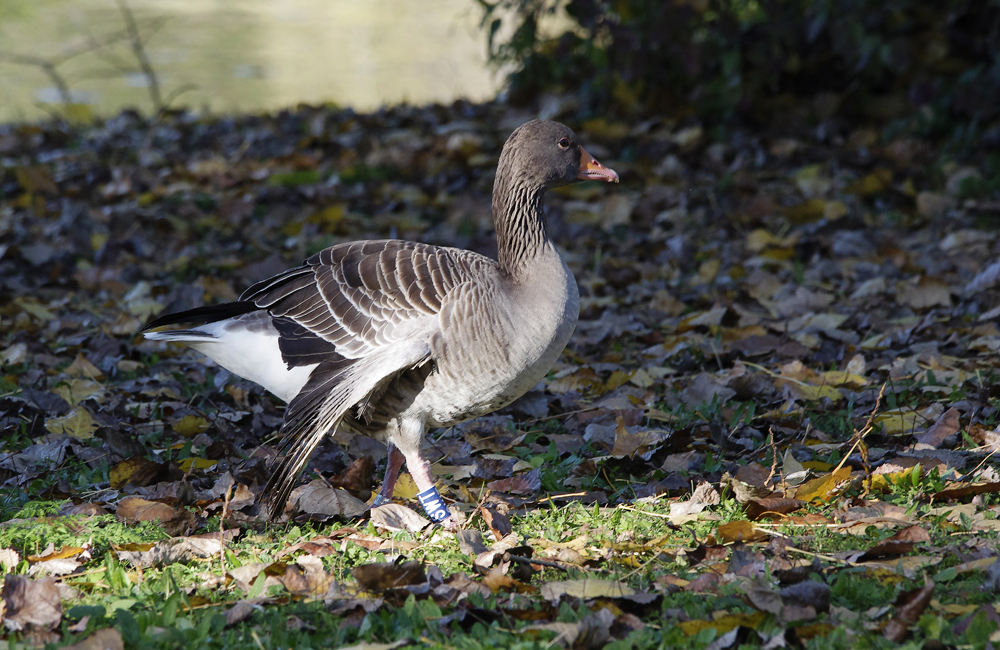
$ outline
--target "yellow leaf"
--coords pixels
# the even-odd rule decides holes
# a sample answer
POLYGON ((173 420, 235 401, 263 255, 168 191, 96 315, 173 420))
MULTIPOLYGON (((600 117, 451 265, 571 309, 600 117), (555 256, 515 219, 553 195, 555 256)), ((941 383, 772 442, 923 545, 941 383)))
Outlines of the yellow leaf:
POLYGON ((826 636, 836 628, 835 626, 829 623, 816 623, 814 624, 802 626, 795 628, 796 637, 800 639, 810 639, 821 636, 826 636))
POLYGON ((747 542, 756 541, 769 538, 767 534, 755 528, 753 524, 746 520, 739 520, 718 525, 717 535, 720 541, 724 544, 740 542, 749 543, 747 542))
POLYGON ((97 426, 90 413, 85 408, 77 407, 65 416, 46 419, 45 428, 52 433, 69 435, 80 440, 84 440, 92 438, 97 426))
POLYGON ((798 241, 800 237, 799 232, 785 237, 780 237, 776 236, 764 229, 756 229, 749 234, 747 238, 747 245, 750 251, 758 254, 768 248, 792 248, 798 241))
POLYGON ((647 370, 640 368, 631 375, 629 382, 642 388, 647 388, 655 383, 655 379, 647 370))
POLYGON ((137 485, 149 485, 163 474, 165 467, 146 458, 139 456, 121 461, 109 471, 109 479, 111 487, 117 489, 122 487, 131 482, 137 485))
POLYGON ((871 483, 872 489, 884 492, 890 491, 894 483, 905 477, 910 477, 911 470, 904 471, 878 474, 873 474, 871 483))
POLYGON ((570 596, 581 599, 608 598, 619 598, 634 595, 636 591, 624 583, 614 580, 588 579, 580 579, 578 580, 552 581, 544 584, 541 590, 542 596, 549 600, 555 600, 564 595, 570 596))
POLYGON ((836 401, 842 398, 843 394, 836 387, 827 385, 817 386, 798 382, 778 376, 774 383, 775 388, 787 386, 790 392, 800 400, 811 401, 817 401, 825 397, 831 400, 836 401))
POLYGON ((824 218, 830 221, 835 221, 848 214, 848 209, 844 203, 840 201, 828 201, 825 206, 824 211, 824 218))
POLYGON ((73 406, 91 397, 98 396, 103 392, 103 388, 100 383, 90 379, 77 378, 60 384, 53 391, 64 399, 73 406))
POLYGON ((418 492, 417 486, 408 472, 402 472, 399 476, 394 486, 393 497, 408 500, 415 499, 418 492))
POLYGON ((217 465, 218 461, 200 458, 195 458, 191 457, 183 460, 179 462, 179 466, 182 471, 186 473, 191 471, 192 469, 199 470, 211 469, 217 465))
POLYGON ((40 321, 47 322, 55 319, 55 314, 35 300, 27 297, 22 297, 14 298, 14 303, 24 312, 40 321))
POLYGON ((64 371, 71 376, 76 377, 85 377, 91 379, 99 379, 104 377, 103 372, 88 360, 81 351, 71 365, 64 371))
POLYGON ((337 204, 328 207, 318 212, 313 214, 305 220, 309 223, 320 224, 323 228, 324 232, 333 232, 344 218, 345 212, 345 207, 341 204, 337 204))
POLYGON ((53 194, 58 194, 58 188, 54 182, 48 168, 44 166, 39 165, 37 166, 26 166, 16 167, 14 171, 16 179, 27 194, 34 194, 40 192, 45 192, 53 194))
POLYGON ((107 242, 109 238, 107 234, 103 233, 93 233, 91 236, 91 247, 95 252, 101 249, 107 242))
POLYGON ((208 421, 203 417, 192 415, 186 415, 179 420, 173 427, 174 431, 185 438, 190 438, 208 429, 209 425, 208 421))
POLYGON ((60 550, 47 555, 42 556, 30 555, 25 558, 30 562, 28 563, 33 563, 49 561, 59 559, 65 559, 74 557, 84 552, 84 548, 68 546, 60 547, 60 550))
POLYGON ((785 215, 792 221, 799 224, 814 222, 824 217, 826 210, 826 201, 818 198, 809 200, 799 204, 785 208, 785 215))
POLYGON ((845 371, 830 371, 821 373, 823 383, 833 386, 846 386, 853 389, 860 389, 867 385, 869 382, 865 377, 845 371))
POLYGON ((851 184, 846 188, 848 192, 865 197, 870 196, 885 191, 891 186, 892 180, 892 171, 885 168, 878 168, 863 178, 856 182, 851 184))
POLYGON ((831 497, 835 495, 844 482, 850 479, 851 469, 848 467, 841 467, 840 469, 823 476, 808 481, 802 484, 796 492, 795 498, 809 502, 817 500, 821 502, 827 502, 831 497))
POLYGON ((611 140, 624 137, 629 133, 630 127, 624 123, 612 123, 604 118, 595 118, 583 122, 583 130, 598 138, 611 140))
POLYGON ((683 632, 689 636, 695 635, 705 629, 713 628, 720 635, 740 626, 755 629, 769 614, 759 611, 751 614, 724 614, 713 620, 696 620, 681 622, 679 626, 683 632))
POLYGON ((924 419, 915 411, 911 409, 896 409, 891 411, 887 411, 875 417, 873 421, 883 425, 885 433, 891 435, 912 433, 917 427, 919 423, 923 423, 924 419))
POLYGON ((619 370, 615 370, 606 382, 604 387, 606 391, 610 392, 619 388, 623 385, 629 382, 633 374, 631 373, 619 370))
POLYGON ((76 125, 85 125, 93 122, 94 118, 92 107, 88 104, 80 103, 70 103, 61 105, 61 111, 65 119, 69 122, 76 125))
POLYGON ((713 282, 721 267, 721 260, 715 259, 707 260, 700 265, 697 274, 700 281, 706 284, 713 282))

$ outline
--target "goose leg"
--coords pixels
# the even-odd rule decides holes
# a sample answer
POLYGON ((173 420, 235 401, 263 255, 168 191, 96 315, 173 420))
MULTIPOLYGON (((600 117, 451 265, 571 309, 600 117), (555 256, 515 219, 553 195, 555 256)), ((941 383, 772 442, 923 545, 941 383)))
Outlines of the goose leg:
POLYGON ((390 442, 387 445, 388 454, 386 471, 381 489, 375 498, 371 507, 378 507, 391 501, 395 484, 398 478, 401 467, 404 461, 404 456, 396 446, 390 442))
POLYGON ((422 422, 418 420, 401 422, 396 429, 398 436, 391 436, 392 441, 405 459, 406 465, 418 490, 417 498, 423 507, 427 515, 432 521, 450 529, 457 528, 457 524, 448 511, 443 500, 435 486, 435 482, 431 474, 429 462, 420 455, 420 445, 423 438, 424 427, 422 422))

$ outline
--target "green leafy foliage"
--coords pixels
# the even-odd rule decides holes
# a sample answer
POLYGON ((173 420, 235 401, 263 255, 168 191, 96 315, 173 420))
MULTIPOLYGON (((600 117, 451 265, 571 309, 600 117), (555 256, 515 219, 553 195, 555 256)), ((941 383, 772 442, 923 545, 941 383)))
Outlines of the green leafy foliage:
POLYGON ((962 139, 997 115, 1000 73, 992 27, 1000 14, 1000 2, 957 0, 929 3, 918 0, 823 0, 819 2, 776 0, 480 0, 491 61, 512 68, 508 78, 511 97, 527 101, 549 91, 571 91, 580 98, 586 115, 613 111, 624 115, 695 112, 709 121, 741 116, 768 123, 796 119, 803 111, 821 119, 836 115, 887 122, 895 120, 926 133, 948 133, 962 139), (973 131, 959 135, 955 119, 970 120, 973 131))

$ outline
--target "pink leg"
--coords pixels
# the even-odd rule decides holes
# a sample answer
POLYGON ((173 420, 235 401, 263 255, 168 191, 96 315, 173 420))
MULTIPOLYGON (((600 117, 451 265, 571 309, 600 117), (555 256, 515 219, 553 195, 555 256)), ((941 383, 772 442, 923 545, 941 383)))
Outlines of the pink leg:
POLYGON ((448 511, 435 486, 435 482, 430 471, 430 463, 417 453, 408 454, 406 459, 407 467, 419 492, 417 497, 430 519, 448 529, 456 529, 458 525, 448 511))
POLYGON ((394 444, 388 443, 387 448, 388 452, 387 467, 382 486, 371 507, 377 507, 391 501, 395 484, 398 478, 400 470, 404 461, 404 456, 394 444))

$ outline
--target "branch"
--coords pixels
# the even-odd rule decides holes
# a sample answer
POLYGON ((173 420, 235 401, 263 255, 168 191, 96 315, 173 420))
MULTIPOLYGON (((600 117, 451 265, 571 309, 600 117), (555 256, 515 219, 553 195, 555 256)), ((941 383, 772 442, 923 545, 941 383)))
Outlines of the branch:
POLYGON ((19 65, 26 65, 38 67, 46 74, 55 86, 63 104, 67 105, 72 103, 69 85, 65 79, 56 69, 58 65, 83 54, 104 48, 129 36, 126 32, 120 31, 102 39, 90 38, 87 42, 67 47, 57 54, 49 58, 6 51, 0 51, 0 60, 19 65))
POLYGON ((62 103, 67 105, 72 103, 69 87, 65 80, 56 70, 56 64, 43 58, 0 51, 0 60, 5 60, 11 63, 23 65, 30 65, 38 67, 42 69, 56 87, 62 103))
POLYGON ((164 108, 160 92, 159 82, 147 55, 133 14, 126 0, 116 0, 126 26, 132 50, 139 64, 141 70, 148 82, 150 97, 156 111, 161 112, 164 108))

